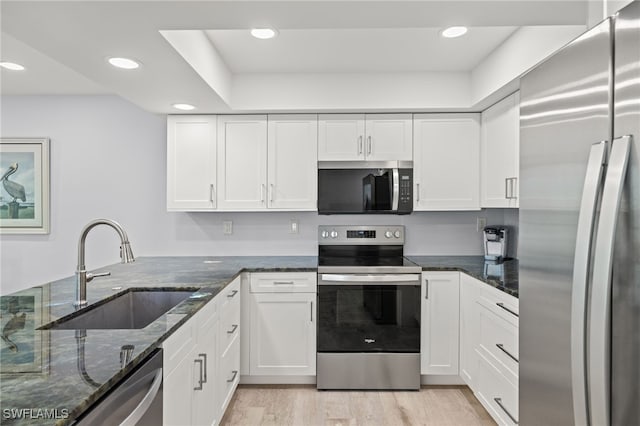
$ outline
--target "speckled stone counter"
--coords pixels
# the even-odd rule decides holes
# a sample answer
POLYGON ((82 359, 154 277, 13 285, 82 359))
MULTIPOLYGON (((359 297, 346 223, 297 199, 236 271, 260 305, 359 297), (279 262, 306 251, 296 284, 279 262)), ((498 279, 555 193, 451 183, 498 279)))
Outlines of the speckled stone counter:
POLYGON ((113 297, 130 288, 152 289, 157 288, 183 288, 195 291, 193 295, 144 328, 129 330, 87 330, 84 336, 73 330, 37 330, 42 326, 74 312, 75 278, 71 277, 1 297, 0 308, 2 315, 2 340, 0 344, 0 424, 31 425, 68 424, 132 370, 162 343, 166 338, 243 271, 317 271, 317 257, 170 257, 140 258, 131 264, 117 264, 97 270, 97 272, 111 271, 111 276, 93 279, 87 286, 89 304, 113 297), (132 361, 121 369, 120 352, 123 345, 133 345, 132 361), (84 353, 84 369, 79 366, 80 353, 84 353))
POLYGON ((406 256, 408 259, 422 267, 426 271, 459 271, 464 272, 500 290, 513 296, 518 297, 518 261, 514 259, 500 262, 485 261, 484 256, 406 256))

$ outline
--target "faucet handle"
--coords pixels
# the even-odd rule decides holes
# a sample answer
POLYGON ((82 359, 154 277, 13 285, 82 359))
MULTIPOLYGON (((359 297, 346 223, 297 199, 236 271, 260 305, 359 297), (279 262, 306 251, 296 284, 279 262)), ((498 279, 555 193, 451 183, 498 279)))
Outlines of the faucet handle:
POLYGON ((86 276, 86 282, 89 282, 95 278, 100 277, 106 276, 110 276, 112 274, 109 272, 104 272, 102 273, 87 273, 86 276))

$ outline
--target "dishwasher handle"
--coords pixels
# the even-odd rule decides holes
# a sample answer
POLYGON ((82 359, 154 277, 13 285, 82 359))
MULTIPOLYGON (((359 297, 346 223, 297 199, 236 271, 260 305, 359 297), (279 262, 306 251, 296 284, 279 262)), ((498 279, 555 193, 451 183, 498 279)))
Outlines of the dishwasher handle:
POLYGON ((119 426, 135 426, 146 413, 156 397, 162 384, 163 378, 163 368, 159 368, 155 371, 155 375, 152 383, 147 393, 137 406, 125 420, 119 426))

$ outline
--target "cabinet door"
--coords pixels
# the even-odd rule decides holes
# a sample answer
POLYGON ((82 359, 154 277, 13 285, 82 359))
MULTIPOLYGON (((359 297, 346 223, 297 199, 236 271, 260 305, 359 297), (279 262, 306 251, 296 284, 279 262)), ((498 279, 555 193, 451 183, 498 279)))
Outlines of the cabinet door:
POLYGON ((411 161, 413 153, 412 114, 366 114, 365 131, 365 158, 369 161, 381 161, 398 160, 411 161))
POLYGON ((320 114, 318 118, 318 161, 347 161, 360 160, 364 159, 365 118, 364 114, 320 114))
POLYGON ((217 314, 211 315, 207 318, 202 318, 202 322, 198 326, 198 344, 193 357, 203 363, 195 366, 196 370, 195 387, 202 388, 194 391, 192 414, 192 420, 194 425, 211 425, 216 424, 223 414, 218 411, 219 407, 212 401, 220 401, 217 393, 218 351, 219 319, 217 314), (202 385, 200 386, 200 368, 202 368, 202 385))
POLYGON ((422 311, 421 334, 421 374, 446 375, 458 375, 459 357, 459 272, 424 272, 422 276, 422 311))
POLYGON ((316 375, 316 332, 315 293, 252 293, 253 308, 251 314, 250 371, 252 375, 316 375))
POLYGON ((231 210, 243 210, 266 209, 267 175, 267 120, 265 115, 257 115, 253 116, 218 116, 218 201, 220 209, 231 210))
POLYGON ((481 164, 482 175, 481 184, 481 207, 517 207, 519 162, 519 93, 515 93, 489 108, 482 113, 481 164))
POLYGON ((167 210, 172 211, 201 211, 212 210, 216 208, 215 190, 216 180, 216 116, 199 116, 177 115, 167 117, 167 210))
POLYGON ((268 115, 268 207, 278 209, 317 210, 317 151, 318 123, 316 115, 268 115))
POLYGON ((478 356, 476 350, 480 343, 480 317, 477 304, 482 286, 487 285, 465 274, 461 273, 460 276, 460 375, 462 378, 473 391, 477 391, 478 356))
POLYGON ((196 356, 193 348, 172 371, 168 375, 164 377, 163 390, 163 425, 168 426, 173 425, 180 426, 193 423, 192 410, 193 412, 193 403, 195 396, 194 383, 197 385, 200 371, 198 363, 195 362, 196 356))
POLYGON ((414 116, 414 183, 415 187, 414 210, 480 210, 479 194, 480 160, 480 127, 478 114, 420 114, 414 116))

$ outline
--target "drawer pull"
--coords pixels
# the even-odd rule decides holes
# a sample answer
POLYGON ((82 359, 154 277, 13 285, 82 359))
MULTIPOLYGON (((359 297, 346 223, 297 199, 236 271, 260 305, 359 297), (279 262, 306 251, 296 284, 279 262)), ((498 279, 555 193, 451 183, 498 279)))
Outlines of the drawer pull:
POLYGON ((518 425, 518 422, 503 405, 502 403, 502 399, 500 398, 494 398, 494 400, 503 411, 504 411, 514 424, 518 425))
POLYGON ((235 380, 238 373, 237 369, 232 371, 233 374, 230 380, 229 378, 227 381, 229 383, 235 382, 233 381, 235 380))
POLYGON ((203 378, 202 383, 206 383, 207 381, 207 354, 205 353, 200 353, 198 356, 203 358, 204 362, 203 373, 203 378))
POLYGON ((276 285, 293 285, 294 283, 294 281, 274 281, 273 284, 276 285))
POLYGON ((502 302, 497 302, 496 305, 508 312, 517 317, 519 317, 518 313, 517 313, 506 307, 504 305, 502 302))
POLYGON ((203 386, 202 386, 204 382, 203 377, 203 360, 199 359, 194 359, 194 363, 200 364, 199 365, 199 375, 198 386, 193 388, 195 390, 203 390, 203 386))
POLYGON ((506 354, 507 355, 516 362, 519 363, 519 362, 518 358, 517 358, 508 351, 505 349, 503 344, 496 344, 496 347, 506 354))
POLYGON ((238 290, 234 290, 229 294, 226 296, 229 298, 233 298, 238 292, 238 290))
POLYGON ((227 334, 232 334, 237 330, 238 326, 237 324, 233 324, 232 328, 230 328, 232 329, 227 331, 227 334))

